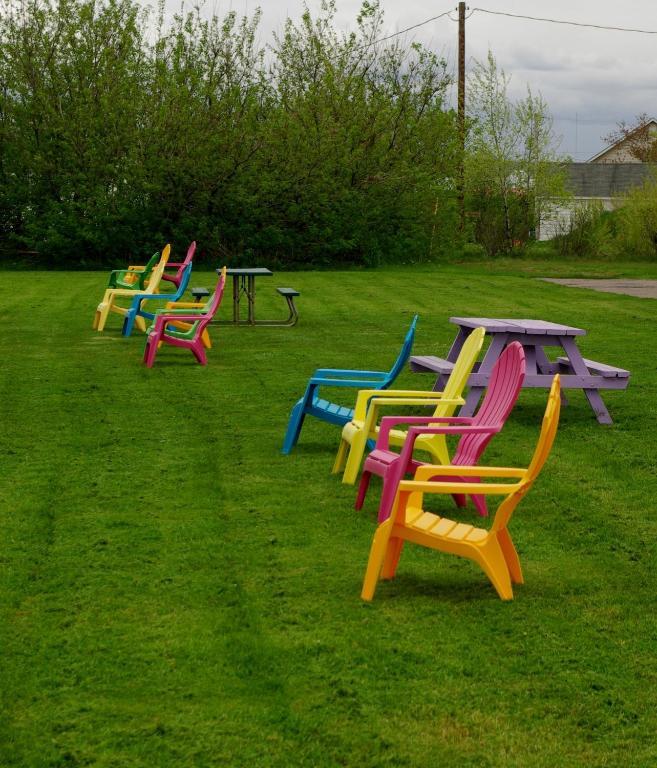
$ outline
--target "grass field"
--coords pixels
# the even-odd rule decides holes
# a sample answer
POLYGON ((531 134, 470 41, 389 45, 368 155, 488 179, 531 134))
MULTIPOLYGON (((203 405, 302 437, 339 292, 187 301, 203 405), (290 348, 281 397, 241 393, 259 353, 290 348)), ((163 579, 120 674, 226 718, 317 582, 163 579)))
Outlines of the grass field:
MULTIPOLYGON (((657 276, 656 266, 498 263, 491 270, 478 263, 428 269, 283 274, 258 284, 260 313, 285 315, 274 284, 299 288, 300 325, 292 329, 218 327, 206 369, 181 349, 163 348, 152 371, 142 367, 143 336, 122 339, 116 314, 103 335, 91 331, 92 316, 107 277, 101 273, 2 273, 0 486, 0 767, 14 767, 399 766, 546 766, 652 766, 657 764, 657 569, 656 464, 657 368, 654 301, 566 288, 533 280, 536 274, 657 276), (629 390, 604 395, 615 425, 599 426, 581 392, 572 393, 547 467, 511 522, 527 581, 510 604, 501 602, 483 574, 469 562, 412 547, 405 549, 395 581, 381 584, 371 605, 361 602, 359 592, 375 523, 378 487, 375 483, 362 513, 353 512, 354 489, 329 474, 340 433, 329 425, 308 420, 296 451, 287 458, 279 453, 289 410, 315 366, 388 368, 415 311, 420 314, 415 352, 444 355, 454 334, 449 315, 537 317, 587 328, 580 346, 588 357, 632 370, 629 390)), ((488 463, 525 464, 537 436, 547 393, 528 389, 484 457, 488 463)), ((399 386, 430 388, 432 379, 404 372, 399 386)), ((457 512, 447 503, 450 515, 474 521, 473 507, 457 512)), ((194 277, 193 284, 212 284, 208 274, 194 277)))

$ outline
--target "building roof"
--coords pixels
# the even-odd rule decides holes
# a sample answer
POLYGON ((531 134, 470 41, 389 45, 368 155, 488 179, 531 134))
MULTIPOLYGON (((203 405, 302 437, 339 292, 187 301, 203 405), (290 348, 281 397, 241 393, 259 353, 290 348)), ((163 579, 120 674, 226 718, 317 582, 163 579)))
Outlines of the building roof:
POLYGON ((566 185, 575 197, 606 198, 611 198, 619 196, 633 188, 642 185, 652 177, 657 179, 657 166, 645 163, 612 163, 602 164, 585 162, 565 164, 567 178, 566 185))
POLYGON ((657 120, 650 118, 646 122, 641 124, 614 143, 604 148, 599 152, 590 158, 587 162, 597 162, 607 154, 617 150, 625 143, 640 131, 646 129, 650 130, 650 127, 657 128, 657 120))

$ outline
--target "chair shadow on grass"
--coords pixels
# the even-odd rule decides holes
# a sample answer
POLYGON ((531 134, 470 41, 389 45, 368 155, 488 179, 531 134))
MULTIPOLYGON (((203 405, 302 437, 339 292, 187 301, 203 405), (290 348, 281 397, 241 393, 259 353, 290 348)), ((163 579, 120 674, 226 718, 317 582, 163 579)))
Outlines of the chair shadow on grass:
POLYGON ((472 564, 472 572, 468 571, 468 564, 463 560, 464 569, 459 574, 451 573, 447 576, 443 569, 437 569, 434 576, 422 576, 404 568, 404 555, 402 554, 398 572, 393 580, 379 581, 374 601, 386 601, 430 598, 437 601, 453 604, 471 603, 480 601, 501 602, 495 590, 485 578, 480 577, 480 571, 472 564))

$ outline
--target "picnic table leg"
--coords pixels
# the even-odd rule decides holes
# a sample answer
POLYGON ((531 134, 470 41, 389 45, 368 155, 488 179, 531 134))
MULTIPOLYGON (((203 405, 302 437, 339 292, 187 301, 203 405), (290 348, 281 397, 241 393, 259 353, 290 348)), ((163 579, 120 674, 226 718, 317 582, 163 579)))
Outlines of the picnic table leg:
POLYGON ((255 277, 249 274, 248 279, 247 297, 248 299, 248 314, 249 324, 253 325, 255 322, 254 306, 255 304, 255 277))
MULTIPOLYGON (((562 337, 562 346, 568 358, 570 364, 575 374, 579 376, 589 376, 589 371, 575 342, 571 337, 562 337)), ((612 419, 603 401, 598 389, 591 389, 584 388, 583 390, 588 401, 596 416, 598 422, 602 424, 613 424, 612 419)))
MULTIPOLYGON (((559 371, 559 367, 558 364, 550 362, 542 347, 537 346, 535 348, 537 367, 541 374, 553 375, 559 371)), ((563 388, 560 391, 560 398, 563 406, 567 406, 569 402, 567 397, 563 388)))
MULTIPOLYGON (((460 326, 457 334, 451 346, 446 359, 450 362, 454 363, 458 356, 468 335, 468 331, 460 326)), ((448 378, 450 374, 440 374, 436 380, 433 387, 433 391, 443 391, 448 378)))
POLYGON ((240 283, 238 275, 233 275, 233 321, 235 324, 239 324, 240 316, 239 303, 240 305, 240 283))
MULTIPOLYGON (((508 338, 508 334, 504 333, 494 335, 490 345, 478 370, 478 374, 483 374, 490 375, 495 364, 500 355, 506 346, 508 338)), ((466 398, 466 402, 459 412, 459 416, 472 416, 485 389, 484 385, 483 386, 471 387, 466 398)))

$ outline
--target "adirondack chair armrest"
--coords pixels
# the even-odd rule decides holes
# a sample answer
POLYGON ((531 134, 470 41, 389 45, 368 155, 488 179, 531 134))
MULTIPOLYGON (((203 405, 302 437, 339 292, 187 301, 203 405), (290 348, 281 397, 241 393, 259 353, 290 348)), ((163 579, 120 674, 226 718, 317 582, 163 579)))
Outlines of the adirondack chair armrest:
POLYGON ((326 368, 314 370, 313 377, 322 377, 327 376, 333 378, 340 376, 351 377, 359 377, 368 376, 375 379, 385 379, 388 373, 379 371, 358 370, 344 369, 335 369, 326 368))
POLYGON ((434 398, 428 397, 419 398, 411 397, 385 398, 379 398, 378 396, 372 398, 370 402, 370 411, 377 413, 381 406, 399 406, 404 405, 408 406, 421 405, 437 405, 441 404, 458 405, 463 405, 465 401, 461 398, 446 398, 438 397, 434 398))
POLYGON ((358 393, 354 411, 354 420, 364 421, 371 401, 372 397, 390 399, 394 398, 405 397, 423 398, 423 404, 437 404, 442 398, 442 392, 427 390, 392 390, 370 389, 363 389, 358 393))
POLYGON ((428 426, 424 427, 420 426, 412 426, 408 431, 408 437, 416 437, 423 434, 443 434, 447 435, 470 434, 495 434, 499 432, 502 427, 482 426, 473 426, 463 425, 461 426, 446 426, 434 427, 428 426))
POLYGON ((372 383, 371 380, 347 379, 342 379, 318 377, 313 376, 308 383, 315 385, 322 385, 334 387, 339 387, 362 388, 367 386, 372 383))
POLYGON ((135 290, 131 289, 121 288, 108 288, 107 292, 111 293, 112 296, 117 297, 135 297, 135 290))
MULTIPOLYGON (((468 483, 457 480, 453 482, 445 481, 400 481, 397 492, 413 492, 435 494, 493 495, 507 495, 518 489, 520 483, 468 483)), ((436 465, 434 475, 443 474, 444 467, 436 465)))
POLYGON ((457 426, 439 427, 435 428, 410 426, 407 441, 413 431, 412 444, 419 434, 459 434, 465 432, 486 432, 493 431, 489 428, 475 428, 469 427, 473 419, 464 417, 441 417, 421 416, 417 417, 405 416, 386 416, 382 418, 376 444, 376 448, 389 449, 389 434, 396 425, 426 425, 439 423, 444 421, 457 424, 457 426))
POLYGON ((185 265, 183 264, 185 263, 180 262, 167 262, 166 268, 179 268, 185 265))
POLYGON ((166 310, 188 309, 198 308, 201 309, 205 307, 205 303, 201 302, 195 302, 173 301, 168 301, 166 306, 166 310))
POLYGON ((126 270, 122 270, 125 271, 142 271, 145 269, 145 265, 129 265, 126 270))
POLYGON ((205 315, 185 313, 181 311, 180 313, 173 312, 161 313, 156 313, 155 316, 154 322, 156 326, 164 326, 170 322, 184 321, 192 323, 196 322, 203 318, 205 315))
POLYGON ((414 480, 423 481, 430 477, 436 475, 438 470, 441 475, 449 476, 485 478, 523 478, 527 471, 525 468, 489 466, 455 465, 451 464, 445 466, 424 464, 416 470, 414 480))

